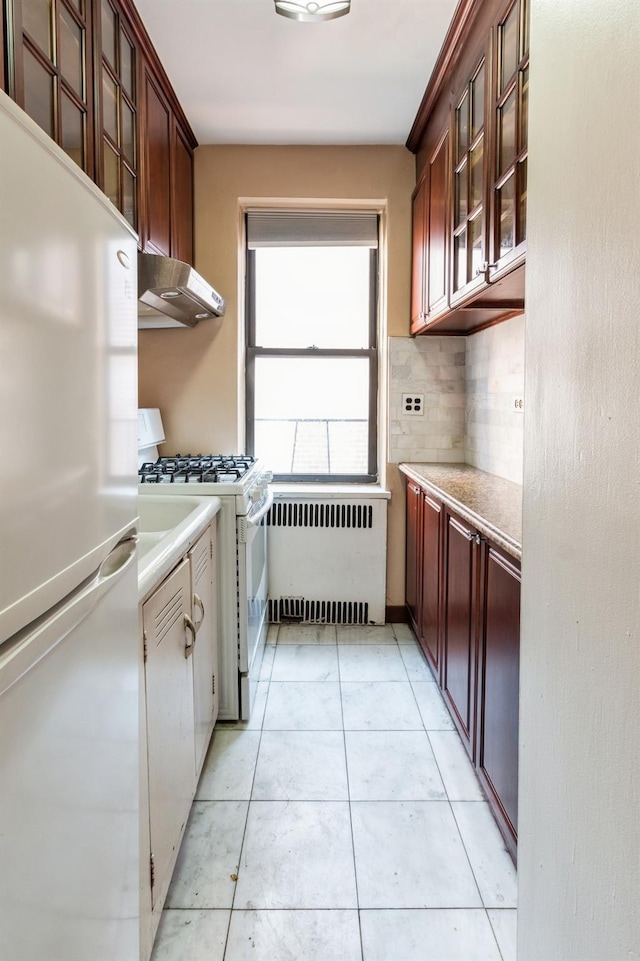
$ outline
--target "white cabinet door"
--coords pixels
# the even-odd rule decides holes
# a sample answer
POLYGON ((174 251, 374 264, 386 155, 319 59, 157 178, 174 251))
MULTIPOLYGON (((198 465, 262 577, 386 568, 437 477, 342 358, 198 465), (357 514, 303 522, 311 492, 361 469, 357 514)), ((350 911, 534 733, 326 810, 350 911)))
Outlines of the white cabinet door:
POLYGON ((212 730, 218 713, 219 689, 218 677, 217 618, 215 559, 213 528, 209 527, 189 553, 191 570, 194 619, 197 631, 197 640, 194 651, 193 662, 196 770, 198 775, 203 764, 212 730))
POLYGON ((143 606, 143 626, 147 655, 146 664, 147 748, 148 753, 150 834, 154 881, 152 889, 152 903, 164 898, 196 787, 196 773, 194 747, 194 698, 192 656, 195 631, 191 626, 191 582, 189 561, 185 558, 143 606))

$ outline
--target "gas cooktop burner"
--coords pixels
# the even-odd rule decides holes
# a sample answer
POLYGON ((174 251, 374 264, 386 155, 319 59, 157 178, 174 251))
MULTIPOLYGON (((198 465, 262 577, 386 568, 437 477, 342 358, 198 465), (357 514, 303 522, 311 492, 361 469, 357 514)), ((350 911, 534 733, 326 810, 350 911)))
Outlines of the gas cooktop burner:
POLYGON ((227 455, 177 454, 170 457, 161 457, 157 461, 144 463, 138 472, 140 483, 148 484, 191 483, 222 483, 236 482, 252 467, 256 459, 249 455, 227 455))

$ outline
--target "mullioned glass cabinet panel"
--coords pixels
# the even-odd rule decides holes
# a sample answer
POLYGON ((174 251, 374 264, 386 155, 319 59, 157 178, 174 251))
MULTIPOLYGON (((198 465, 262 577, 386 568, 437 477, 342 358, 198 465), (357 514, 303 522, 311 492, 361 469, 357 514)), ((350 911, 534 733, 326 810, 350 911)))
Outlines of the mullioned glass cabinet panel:
POLYGON ((495 263, 491 266, 499 269, 506 257, 510 263, 517 254, 517 249, 526 239, 527 161, 528 144, 527 139, 529 84, 529 0, 514 0, 497 28, 497 74, 498 80, 494 103, 496 147, 496 161, 493 185, 492 255, 495 263))
POLYGON ((137 230, 136 182, 137 178, 136 135, 137 127, 136 48, 125 29, 119 7, 110 0, 101 0, 102 123, 103 189, 133 227, 137 230))
POLYGON ((485 260, 484 177, 484 115, 485 93, 485 64, 483 60, 476 69, 455 109, 454 122, 456 166, 454 172, 453 260, 452 281, 454 294, 476 279, 482 270, 485 260))
MULTIPOLYGON (((83 0, 23 0, 15 9, 16 57, 22 79, 22 99, 15 97, 25 110, 46 133, 54 139, 85 172, 93 175, 93 155, 88 142, 90 108, 89 99, 90 75, 90 47, 88 43, 89 13, 83 0)), ((13 78, 19 92, 20 87, 13 78)))

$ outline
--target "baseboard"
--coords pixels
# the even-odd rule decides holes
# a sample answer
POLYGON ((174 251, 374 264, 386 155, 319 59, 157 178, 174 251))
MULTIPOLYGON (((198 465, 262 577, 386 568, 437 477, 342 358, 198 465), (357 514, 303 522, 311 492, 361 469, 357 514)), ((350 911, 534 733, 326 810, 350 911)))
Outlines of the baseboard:
POLYGON ((406 608, 404 605, 399 605, 395 606, 385 606, 385 623, 408 623, 408 618, 406 608))

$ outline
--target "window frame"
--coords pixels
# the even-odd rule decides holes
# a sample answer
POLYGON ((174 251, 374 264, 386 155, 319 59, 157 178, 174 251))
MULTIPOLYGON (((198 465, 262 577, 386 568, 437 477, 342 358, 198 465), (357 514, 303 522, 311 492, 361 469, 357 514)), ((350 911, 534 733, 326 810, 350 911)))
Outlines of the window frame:
POLYGON ((246 305, 245 342, 245 434, 247 453, 255 454, 255 360, 260 357, 339 358, 368 358, 369 371, 367 472, 360 474, 318 473, 274 473, 274 480, 278 482, 331 484, 377 484, 379 480, 378 465, 378 403, 379 381, 378 313, 379 265, 379 247, 369 249, 369 346, 365 348, 322 348, 311 346, 306 348, 262 347, 256 343, 256 249, 246 249, 246 282, 245 301, 246 305))

